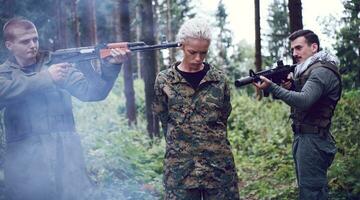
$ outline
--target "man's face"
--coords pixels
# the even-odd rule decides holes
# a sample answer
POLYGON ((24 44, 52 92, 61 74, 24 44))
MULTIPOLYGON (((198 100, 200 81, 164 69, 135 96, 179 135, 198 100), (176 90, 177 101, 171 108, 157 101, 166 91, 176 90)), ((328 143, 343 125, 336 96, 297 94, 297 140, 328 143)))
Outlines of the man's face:
POLYGON ((291 42, 291 47, 292 55, 295 59, 296 63, 301 64, 299 63, 303 63, 306 59, 310 57, 316 53, 318 49, 318 45, 315 43, 314 43, 310 45, 307 42, 305 37, 303 36, 301 36, 292 41, 291 42))
POLYGON ((21 27, 17 27, 13 29, 14 39, 11 41, 6 41, 5 44, 8 49, 15 57, 18 63, 22 66, 30 65, 35 63, 36 61, 36 56, 38 52, 39 43, 38 40, 38 34, 36 29, 34 28, 29 29, 25 29, 21 27))
POLYGON ((184 44, 182 44, 182 48, 184 53, 184 56, 182 62, 185 66, 193 70, 197 70, 202 68, 202 64, 207 55, 210 43, 210 41, 202 39, 196 39, 190 38, 186 40, 184 44))

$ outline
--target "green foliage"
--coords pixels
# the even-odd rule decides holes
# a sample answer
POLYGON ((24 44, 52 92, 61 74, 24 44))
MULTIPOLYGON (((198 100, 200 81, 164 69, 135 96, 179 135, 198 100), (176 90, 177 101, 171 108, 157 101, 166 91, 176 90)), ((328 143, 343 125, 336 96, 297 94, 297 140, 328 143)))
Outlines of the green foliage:
POLYGON ((344 5, 346 17, 343 18, 344 25, 337 34, 337 42, 335 46, 336 51, 338 56, 340 60, 340 67, 348 71, 343 77, 345 89, 358 88, 360 87, 360 0, 348 0, 344 1, 344 5))
MULTIPOLYGON (((74 105, 76 116, 77 128, 81 136, 88 168, 91 178, 97 186, 94 196, 100 199, 161 199, 163 193, 162 180, 162 167, 165 145, 164 140, 150 140, 146 131, 144 85, 142 80, 135 80, 134 84, 135 88, 138 125, 128 127, 125 117, 125 99, 123 93, 123 82, 120 76, 119 81, 111 94, 105 101, 96 103, 80 103, 75 100, 74 105)), ((242 198, 251 199, 295 199, 297 194, 295 175, 291 153, 292 134, 288 117, 290 109, 283 102, 266 99, 257 102, 246 93, 234 90, 232 100, 233 110, 228 122, 229 138, 232 145, 240 181, 239 185, 242 198)), ((334 117, 332 130, 336 138, 339 151, 329 172, 329 183, 332 199, 359 199, 360 193, 360 151, 359 126, 360 110, 358 104, 360 97, 360 91, 349 91, 344 94, 338 106, 334 117)), ((335 48, 341 62, 341 67, 349 67, 350 71, 344 78, 344 84, 346 89, 358 88, 360 84, 359 77, 359 49, 360 43, 359 38, 359 0, 346 0, 344 4, 347 16, 343 19, 344 25, 337 34, 337 43, 335 48)), ((56 39, 54 13, 54 1, 50 0, 42 2, 33 0, 24 0, 13 2, 14 14, 24 16, 34 21, 39 30, 41 46, 51 48, 56 39)), ((229 79, 238 78, 246 75, 248 69, 253 68, 253 58, 254 52, 253 47, 241 41, 233 50, 227 69, 229 79)), ((111 29, 112 23, 111 12, 116 1, 111 0, 97 1, 98 38, 100 42, 108 42, 115 39, 111 29)), ((269 21, 274 29, 272 33, 274 46, 286 46, 285 43, 274 43, 281 40, 281 36, 287 36, 287 28, 282 1, 277 1, 279 7, 275 7, 274 1, 273 17, 269 21)), ((192 10, 189 0, 172 0, 172 31, 175 35, 182 21, 195 15, 192 10)), ((159 2, 159 13, 158 31, 165 33, 166 21, 166 6, 164 0, 159 2)), ((3 193, 3 175, 2 168, 5 145, 3 133, 0 129, 0 200, 3 193)), ((226 13, 224 7, 220 6, 218 15, 219 19, 219 26, 224 28, 226 23, 226 13)), ((270 50, 278 54, 270 55, 272 59, 279 57, 284 50, 270 50)), ((208 55, 209 62, 217 66, 216 56, 208 55)), ((2 45, 0 51, 0 63, 5 57, 5 51, 2 45)), ((0 27, 7 19, 0 17, 0 27)), ((84 1, 79 1, 79 7, 83 9, 84 1)), ((79 10, 80 20, 84 10, 79 10)), ((226 39, 222 41, 226 43, 229 35, 225 35, 226 39)), ((247 87, 248 91, 252 92, 252 87, 247 87)))
POLYGON ((230 62, 228 54, 229 48, 231 48, 232 40, 232 32, 227 27, 228 23, 227 18, 228 16, 226 12, 225 6, 222 0, 220 0, 218 4, 216 14, 215 13, 216 21, 216 25, 218 29, 219 27, 219 32, 217 36, 217 44, 216 44, 218 52, 218 56, 215 56, 219 59, 216 61, 220 64, 217 65, 224 66, 225 64, 226 68, 228 66, 230 62))
POLYGON ((265 65, 271 65, 277 61, 277 60, 282 59, 290 55, 289 48, 290 50, 289 44, 288 37, 290 33, 287 4, 285 0, 275 0, 270 4, 269 9, 269 16, 267 20, 270 28, 270 33, 267 34, 269 56, 265 58, 265 65))
POLYGON ((94 195, 94 199, 101 197, 107 199, 156 199, 160 197, 162 193, 162 161, 164 153, 164 141, 151 141, 147 136, 145 123, 142 123, 137 126, 128 127, 127 121, 122 115, 118 115, 115 109, 119 104, 119 97, 112 93, 105 101, 98 103, 80 103, 75 100, 75 110, 78 130, 81 134, 89 172, 93 181, 97 184, 97 189, 94 195))
MULTIPOLYGON (((135 79, 134 82, 135 97, 135 101, 136 111, 139 116, 140 120, 146 118, 145 113, 145 100, 144 81, 141 79, 135 79)), ((123 79, 119 78, 117 83, 113 89, 112 92, 114 94, 118 97, 117 102, 117 111, 119 115, 124 116, 126 115, 126 99, 124 96, 123 79)))
POLYGON ((88 169, 93 180, 97 185, 97 189, 94 195, 94 199, 105 196, 108 199, 159 199, 163 193, 162 180, 162 169, 165 144, 163 140, 149 140, 146 128, 146 122, 144 112, 140 111, 145 109, 144 90, 144 82, 137 78, 134 83, 137 111, 141 114, 138 118, 138 124, 133 126, 128 126, 125 111, 125 101, 123 84, 122 79, 117 79, 119 80, 115 85, 114 89, 106 99, 105 101, 93 103, 85 103, 74 100, 74 104, 78 131, 81 135, 87 162, 88 169))
MULTIPOLYGON (((263 101, 257 101, 242 92, 235 92, 232 98, 233 110, 229 120, 229 138, 232 145, 238 170, 240 181, 240 191, 242 197, 252 199, 295 199, 297 193, 295 175, 291 151, 292 137, 292 132, 290 126, 290 122, 288 118, 289 107, 279 101, 273 101, 266 99, 263 101)), ((360 170, 358 166, 360 165, 360 137, 358 137, 360 126, 358 122, 360 117, 360 109, 358 105, 360 101, 360 91, 349 91, 344 94, 337 107, 333 121, 332 132, 336 139, 339 151, 329 171, 329 179, 330 195, 331 199, 360 199, 360 170)))
POLYGON ((351 91, 345 93, 340 101, 336 110, 336 114, 333 121, 333 133, 336 139, 339 152, 336 156, 336 159, 329 173, 330 185, 336 193, 344 193, 345 196, 353 198, 360 198, 360 149, 360 139, 359 134, 360 126, 359 122, 360 118, 360 108, 358 104, 360 101, 360 91, 351 91))
POLYGON ((230 57, 231 62, 229 64, 227 70, 229 79, 234 80, 234 79, 238 79, 249 75, 249 69, 254 69, 254 56, 255 52, 254 51, 254 47, 246 42, 246 41, 242 40, 236 45, 235 46, 234 52, 230 57))
MULTIPOLYGON (((3 26, 7 20, 14 16, 18 16, 25 17, 29 19, 34 22, 38 29, 39 33, 39 40, 40 44, 47 49, 51 46, 51 42, 49 42, 54 40, 53 36, 55 35, 54 28, 56 24, 52 22, 55 17, 53 13, 49 15, 49 12, 53 10, 54 5, 54 1, 50 0, 46 1, 23 0, 21 1, 13 1, 11 7, 12 5, 12 11, 11 15, 7 16, 1 15, 0 20, 0 25, 1 29, 0 36, 1 40, 3 40, 2 30, 3 26)), ((3 41, 1 41, 0 50, 0 64, 7 58, 8 54, 3 41)), ((5 14, 7 8, 0 7, 0 12, 5 14)))
POLYGON ((192 0, 169 0, 171 7, 169 8, 166 0, 161 0, 157 2, 159 3, 158 10, 157 23, 158 23, 156 27, 160 33, 164 34, 168 32, 167 27, 168 9, 170 9, 171 17, 170 15, 171 21, 170 19, 171 27, 171 34, 172 38, 168 38, 166 39, 170 41, 175 40, 175 37, 181 25, 185 21, 190 18, 192 18, 195 14, 193 8, 195 7, 191 5, 192 0))
POLYGON ((287 106, 279 101, 270 101, 268 98, 263 101, 257 101, 242 92, 234 92, 232 99, 233 110, 229 120, 228 129, 229 127, 229 139, 232 145, 234 153, 240 181, 240 190, 241 196, 245 198, 258 199, 270 198, 279 199, 294 199, 296 194, 295 189, 295 180, 294 171, 292 163, 291 150, 292 133, 288 121, 288 114, 289 110, 287 106))

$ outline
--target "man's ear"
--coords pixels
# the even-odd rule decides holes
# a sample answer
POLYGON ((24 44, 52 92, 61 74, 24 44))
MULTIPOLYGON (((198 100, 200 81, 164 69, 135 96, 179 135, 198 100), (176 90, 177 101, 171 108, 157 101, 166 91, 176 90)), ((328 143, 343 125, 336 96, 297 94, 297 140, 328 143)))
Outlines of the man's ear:
POLYGON ((10 52, 12 48, 12 42, 10 41, 5 41, 5 46, 10 52))
POLYGON ((311 47, 313 53, 317 53, 319 48, 318 44, 314 43, 313 44, 312 42, 311 47))

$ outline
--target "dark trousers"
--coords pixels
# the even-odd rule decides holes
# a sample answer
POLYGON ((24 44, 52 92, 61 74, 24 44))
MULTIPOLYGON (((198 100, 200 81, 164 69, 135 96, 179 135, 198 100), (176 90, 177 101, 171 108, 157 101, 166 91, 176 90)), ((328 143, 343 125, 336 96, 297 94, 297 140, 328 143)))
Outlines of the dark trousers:
POLYGON ((328 136, 322 137, 316 134, 296 134, 293 143, 293 156, 295 163, 296 174, 299 188, 299 200, 324 200, 328 199, 327 175, 327 171, 331 164, 333 160, 336 153, 336 148, 335 143, 330 134, 328 136))
POLYGON ((236 184, 233 185, 228 187, 227 187, 211 189, 202 188, 202 189, 198 188, 190 189, 178 189, 166 190, 165 195, 165 200, 239 200, 239 193, 238 188, 236 184))

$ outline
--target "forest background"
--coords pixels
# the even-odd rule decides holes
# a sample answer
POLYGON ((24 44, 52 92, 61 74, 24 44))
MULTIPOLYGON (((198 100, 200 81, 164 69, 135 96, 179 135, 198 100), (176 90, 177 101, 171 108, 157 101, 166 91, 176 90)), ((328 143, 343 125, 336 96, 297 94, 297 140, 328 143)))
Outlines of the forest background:
MULTIPOLYGON (((152 114, 150 106, 153 98, 153 86, 156 74, 180 57, 178 49, 134 53, 130 61, 126 62, 113 90, 106 100, 96 103, 82 103, 74 98, 74 106, 78 131, 81 136, 89 174, 97 188, 95 193, 103 199, 162 199, 163 192, 162 177, 162 166, 165 144, 157 118, 152 114)), ((0 27, 12 16, 23 16, 33 21, 39 30, 41 49, 53 51, 59 49, 79 47, 119 41, 143 41, 149 44, 160 44, 165 37, 168 41, 175 41, 175 36, 181 24, 188 19, 197 15, 196 9, 198 1, 193 0, 45 0, 0 0, 0 27)), ((251 85, 240 89, 232 86, 232 104, 233 108, 228 125, 228 136, 232 146, 239 177, 239 186, 241 199, 295 199, 297 194, 295 174, 291 153, 292 133, 289 120, 289 107, 280 101, 257 93, 251 85)), ((331 48, 326 49, 337 55, 340 59, 344 90, 333 121, 332 131, 336 139, 339 151, 329 172, 330 199, 360 199, 360 141, 359 137, 360 99, 360 19, 360 0, 343 0, 343 17, 325 16, 318 21, 323 34, 333 41, 331 48)), ((234 35, 229 28, 228 14, 223 0, 218 0, 216 13, 209 13, 214 29, 212 44, 207 61, 227 72, 230 82, 247 75, 249 68, 258 71, 272 67, 280 58, 290 65, 291 59, 287 37, 292 31, 303 28, 303 16, 301 0, 272 0, 268 6, 268 16, 265 16, 268 27, 264 33, 260 25, 260 13, 261 1, 254 0, 255 38, 254 44, 243 41, 233 42, 234 35)), ((0 199, 4 199, 3 170, 5 145, 2 118, 0 114, 0 199)), ((6 60, 7 52, 2 42, 0 49, 0 63, 6 60)), ((3 42, 2 31, 0 37, 3 42)))

